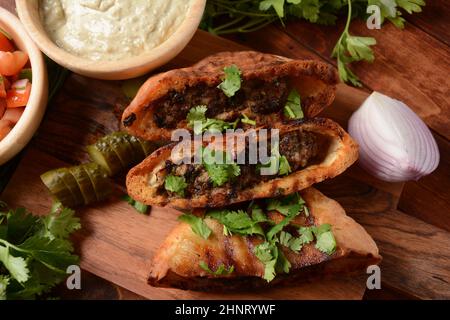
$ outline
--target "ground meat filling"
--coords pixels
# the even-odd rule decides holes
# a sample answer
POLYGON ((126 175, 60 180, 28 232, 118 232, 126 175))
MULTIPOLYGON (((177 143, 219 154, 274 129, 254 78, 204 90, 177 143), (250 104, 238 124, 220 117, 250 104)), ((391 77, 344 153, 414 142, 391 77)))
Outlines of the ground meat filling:
MULTIPOLYGON (((270 81, 265 81, 257 79, 249 80, 243 82, 240 90, 232 97, 228 98, 221 90, 216 87, 209 87, 205 85, 200 85, 193 87, 186 88, 183 92, 170 91, 168 94, 154 102, 157 112, 153 113, 153 118, 158 127, 171 129, 176 128, 179 123, 186 119, 187 114, 191 108, 200 105, 206 105, 208 109, 206 116, 212 118, 222 113, 230 111, 237 111, 245 109, 249 107, 252 112, 260 114, 269 114, 279 112, 286 103, 288 93, 288 82, 287 77, 270 81)), ((236 120, 232 118, 226 120, 231 121, 236 120)))
POLYGON ((287 159, 293 172, 307 165, 311 158, 315 158, 318 154, 319 149, 318 148, 317 138, 313 133, 297 131, 293 131, 283 135, 280 139, 279 150, 281 155, 284 155, 287 159))
MULTIPOLYGON (((319 139, 315 134, 308 132, 299 130, 280 135, 279 151, 281 155, 287 158, 292 172, 298 171, 316 161, 320 158, 319 151, 319 139)), ((164 170, 166 173, 178 176, 183 176, 188 186, 185 190, 185 197, 189 197, 207 194, 211 192, 213 188, 213 184, 205 168, 199 164, 186 164, 176 165, 167 160, 164 170)), ((260 183, 279 177, 278 175, 261 175, 259 165, 255 164, 244 164, 240 165, 240 174, 232 181, 230 181, 219 187, 227 192, 231 195, 260 183)), ((163 184, 161 186, 161 193, 165 192, 163 184)), ((245 162, 248 163, 248 158, 245 162)))

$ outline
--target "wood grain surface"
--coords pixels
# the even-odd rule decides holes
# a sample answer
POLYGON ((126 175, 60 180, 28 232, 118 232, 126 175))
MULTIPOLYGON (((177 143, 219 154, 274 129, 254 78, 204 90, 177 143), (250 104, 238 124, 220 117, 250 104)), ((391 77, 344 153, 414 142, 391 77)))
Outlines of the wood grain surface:
MULTIPOLYGON (((430 126, 437 140, 441 154, 441 163, 435 172, 419 181, 402 184, 385 183, 370 176, 356 165, 340 176, 317 186, 321 191, 340 202, 349 214, 365 227, 377 243, 384 258, 381 265, 382 279, 382 290, 365 290, 364 299, 387 299, 404 298, 423 299, 450 298, 450 90, 450 30, 449 8, 445 0, 428 1, 423 13, 404 16, 409 22, 404 30, 399 30, 386 23, 381 30, 367 30, 363 22, 353 21, 351 31, 356 34, 374 36, 378 41, 375 51, 375 62, 354 64, 353 69, 362 80, 363 88, 358 90, 340 84, 336 103, 324 113, 345 126, 349 116, 371 90, 377 90, 404 101, 430 126)), ((84 228, 76 237, 82 258, 84 292, 79 298, 138 299, 135 293, 151 298, 219 298, 214 296, 176 290, 154 289, 143 284, 148 267, 148 261, 158 244, 154 237, 163 237, 174 222, 174 213, 154 208, 150 217, 139 215, 121 201, 112 199, 109 203, 79 211, 84 228), (102 277, 109 281, 103 281, 92 274, 102 277)), ((50 201, 38 179, 38 174, 49 168, 86 160, 83 146, 103 134, 117 129, 117 120, 112 111, 126 102, 120 93, 120 83, 99 81, 71 75, 49 108, 44 122, 1 198, 11 203, 24 205, 40 214, 46 212, 50 201)), ((336 64, 329 56, 342 27, 342 20, 337 27, 324 27, 302 22, 289 22, 286 28, 274 25, 250 34, 230 37, 240 44, 198 32, 186 50, 174 62, 167 64, 166 69, 181 65, 187 65, 213 52, 249 47, 258 50, 296 58, 314 58, 336 64)), ((297 288, 273 290, 255 298, 362 298, 366 280, 360 279, 347 278, 303 285, 297 288)), ((13 0, 0 0, 0 6, 13 10, 13 0)), ((77 297, 66 292, 64 297, 77 297)))

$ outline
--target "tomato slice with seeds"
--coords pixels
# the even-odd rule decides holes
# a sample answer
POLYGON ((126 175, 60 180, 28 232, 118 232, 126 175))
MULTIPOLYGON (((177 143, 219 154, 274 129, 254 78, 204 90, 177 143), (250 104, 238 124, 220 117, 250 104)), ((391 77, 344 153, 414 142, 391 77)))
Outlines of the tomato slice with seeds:
POLYGON ((10 52, 0 51, 0 74, 6 76, 10 76, 17 75, 22 69, 28 61, 28 55, 22 51, 18 51, 10 52))
POLYGON ((29 97, 31 92, 31 82, 27 79, 22 79, 13 83, 10 90, 8 90, 6 98, 7 108, 25 107, 28 102, 29 97))

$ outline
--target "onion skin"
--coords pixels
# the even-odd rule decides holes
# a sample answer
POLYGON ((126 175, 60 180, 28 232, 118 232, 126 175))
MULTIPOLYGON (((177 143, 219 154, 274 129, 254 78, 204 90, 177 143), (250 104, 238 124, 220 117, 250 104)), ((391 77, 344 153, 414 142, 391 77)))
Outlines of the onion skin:
POLYGON ((349 120, 348 127, 349 134, 358 142, 360 149, 359 165, 365 170, 379 179, 390 182, 401 182, 419 179, 435 170, 439 164, 440 156, 437 144, 431 132, 423 121, 404 103, 377 92, 373 92, 353 114, 349 120))

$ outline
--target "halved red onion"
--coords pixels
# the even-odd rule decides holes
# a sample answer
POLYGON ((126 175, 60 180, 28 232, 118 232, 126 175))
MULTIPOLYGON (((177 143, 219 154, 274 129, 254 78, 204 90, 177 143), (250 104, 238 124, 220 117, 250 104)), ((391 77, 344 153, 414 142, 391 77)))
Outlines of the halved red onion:
POLYGON ((435 170, 439 163, 440 156, 436 141, 426 125, 407 105, 400 101, 389 97, 378 92, 373 92, 364 102, 358 110, 354 112, 349 121, 348 130, 351 136, 359 143, 360 149, 359 163, 361 167, 379 179, 392 182, 398 182, 412 180, 417 180, 423 176, 429 174, 435 170))

